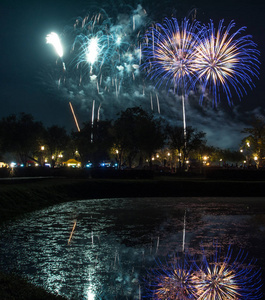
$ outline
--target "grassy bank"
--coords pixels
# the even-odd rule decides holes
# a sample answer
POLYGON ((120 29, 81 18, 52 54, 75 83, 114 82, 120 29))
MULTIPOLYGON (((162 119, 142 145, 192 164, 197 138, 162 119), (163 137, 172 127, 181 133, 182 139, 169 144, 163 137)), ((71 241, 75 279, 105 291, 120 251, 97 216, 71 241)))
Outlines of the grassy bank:
POLYGON ((213 180, 198 178, 158 177, 158 178, 142 180, 136 179, 78 179, 66 178, 24 179, 13 179, 0 181, 0 193, 1 197, 0 206, 0 216, 1 222, 15 217, 25 213, 67 201, 82 199, 101 198, 134 197, 232 197, 263 197, 265 194, 265 181, 244 181, 222 180, 213 180))

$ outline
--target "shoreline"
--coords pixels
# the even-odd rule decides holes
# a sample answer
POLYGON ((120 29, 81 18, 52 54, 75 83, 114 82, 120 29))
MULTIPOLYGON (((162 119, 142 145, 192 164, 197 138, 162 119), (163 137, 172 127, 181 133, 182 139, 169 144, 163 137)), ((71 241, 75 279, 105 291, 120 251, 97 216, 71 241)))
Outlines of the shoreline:
POLYGON ((0 224, 7 220, 19 217, 20 215, 60 203, 77 200, 111 198, 118 198, 157 197, 253 197, 251 198, 264 197, 264 207, 265 205, 265 181, 227 180, 219 180, 199 178, 187 178, 165 177, 161 176, 153 179, 102 179, 80 178, 57 178, 49 177, 27 178, 20 178, 4 180, 0 180, 0 193, 1 197, 0 206, 0 224))

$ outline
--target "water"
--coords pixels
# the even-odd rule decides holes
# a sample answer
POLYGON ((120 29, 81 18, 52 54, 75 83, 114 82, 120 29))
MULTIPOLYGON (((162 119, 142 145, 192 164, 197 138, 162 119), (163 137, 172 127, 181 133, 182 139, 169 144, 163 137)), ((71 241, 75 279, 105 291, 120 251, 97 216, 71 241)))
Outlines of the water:
POLYGON ((265 270, 265 261, 264 257, 265 249, 265 210, 262 198, 137 198, 125 199, 100 199, 76 201, 59 205, 29 214, 14 222, 8 222, 2 226, 0 237, 0 268, 5 271, 17 273, 27 278, 35 284, 43 287, 54 294, 59 294, 71 299, 141 299, 146 293, 144 279, 150 270, 158 268, 157 261, 165 262, 176 256, 180 257, 183 250, 187 254, 200 258, 203 252, 212 256, 216 250, 215 244, 220 245, 220 251, 225 254, 230 244, 234 254, 241 250, 248 254, 246 261, 255 259, 251 265, 261 269, 263 275, 265 270))

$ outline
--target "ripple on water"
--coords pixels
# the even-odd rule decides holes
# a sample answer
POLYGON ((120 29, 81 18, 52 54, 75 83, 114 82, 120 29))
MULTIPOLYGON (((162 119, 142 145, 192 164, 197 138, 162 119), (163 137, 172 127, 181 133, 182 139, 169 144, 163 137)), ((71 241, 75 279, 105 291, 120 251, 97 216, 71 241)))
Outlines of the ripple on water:
POLYGON ((193 255, 201 256, 203 247, 206 251, 212 251, 214 242, 219 243, 225 251, 231 244, 236 250, 243 249, 255 256, 263 269, 264 263, 262 254, 265 250, 263 234, 265 226, 265 212, 253 213, 246 204, 232 198, 227 199, 193 198, 141 198, 125 199, 97 199, 77 201, 58 205, 26 215, 15 222, 9 222, 2 226, 0 240, 0 268, 9 271, 14 271, 29 278, 33 283, 43 286, 48 290, 68 297, 87 298, 93 299, 97 296, 107 295, 108 299, 120 298, 124 297, 139 298, 139 291, 143 290, 142 279, 148 270, 156 265, 156 258, 163 258, 182 251, 183 243, 184 215, 185 217, 185 251, 193 255))

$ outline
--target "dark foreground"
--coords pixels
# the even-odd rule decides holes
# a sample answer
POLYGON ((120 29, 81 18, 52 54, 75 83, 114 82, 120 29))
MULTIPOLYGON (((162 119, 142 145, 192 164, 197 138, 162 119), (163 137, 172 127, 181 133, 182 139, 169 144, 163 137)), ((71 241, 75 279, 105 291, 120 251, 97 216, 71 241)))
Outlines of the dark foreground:
MULTIPOLYGON (((265 207, 265 180, 245 180, 197 178, 155 177, 152 179, 119 179, 73 178, 39 178, 25 178, 0 180, 0 214, 1 222, 18 217, 22 214, 67 201, 86 199, 129 197, 217 197, 216 201, 218 201, 218 197, 242 197, 242 202, 251 201, 243 197, 252 197, 251 203, 246 203, 252 210, 258 210, 265 207), (255 197, 264 197, 264 202, 259 200, 255 202, 255 197)), ((40 289, 13 275, 0 274, 0 298, 8 300, 15 299, 65 299, 51 295, 40 289)))
POLYGON ((1 222, 25 213, 67 201, 86 199, 129 197, 261 197, 265 196, 265 180, 222 180, 199 178, 156 177, 152 179, 117 179, 65 178, 49 178, 44 178, 25 179, 21 178, 0 180, 0 188, 1 202, 0 209, 0 218, 1 222))

